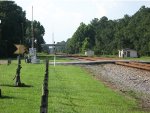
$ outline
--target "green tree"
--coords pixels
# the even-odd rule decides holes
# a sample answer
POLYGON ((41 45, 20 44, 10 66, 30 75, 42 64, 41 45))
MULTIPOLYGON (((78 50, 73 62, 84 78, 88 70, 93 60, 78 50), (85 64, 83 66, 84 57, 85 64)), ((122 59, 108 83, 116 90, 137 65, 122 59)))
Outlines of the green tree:
POLYGON ((66 51, 65 52, 66 46, 66 42, 64 41, 60 41, 62 42, 57 42, 58 47, 57 45, 56 48, 56 52, 61 53, 65 53, 66 51))
POLYGON ((126 14, 123 18, 114 20, 110 20, 106 17, 105 16, 99 19, 98 18, 94 18, 90 23, 91 24, 86 25, 82 22, 71 38, 66 42, 67 48, 67 50, 71 53, 75 53, 80 50, 81 52, 81 47, 83 52, 83 50, 87 49, 87 45, 89 45, 89 48, 94 50, 96 54, 117 54, 119 49, 129 48, 137 50, 140 55, 147 55, 147 53, 150 53, 150 26, 150 8, 146 8, 145 6, 142 6, 134 15, 130 16, 126 14), (88 37, 88 42, 86 38, 86 37, 88 37))
MULTIPOLYGON (((33 30, 34 28, 33 32, 34 42, 34 47, 36 47, 38 52, 41 52, 42 50, 41 44, 45 44, 45 42, 43 37, 45 33, 45 29, 44 28, 40 23, 40 22, 35 20, 33 23, 33 30)), ((32 32, 31 25, 31 21, 27 20, 26 29, 26 36, 25 41, 27 46, 30 47, 31 47, 32 39, 32 32)))
POLYGON ((66 53, 69 54, 74 54, 76 49, 73 38, 69 38, 66 43, 66 53))
POLYGON ((14 45, 12 44, 18 44, 23 42, 23 31, 26 29, 23 29, 22 25, 25 25, 26 23, 25 11, 23 11, 21 7, 17 5, 16 5, 14 1, 0 1, 0 13, 1 27, 1 31, 0 48, 0 55, 1 55, 0 57, 10 56, 14 54, 13 53, 15 49, 14 45))
POLYGON ((90 38, 88 37, 86 37, 83 43, 82 48, 82 52, 86 51, 84 50, 89 50, 90 48, 90 41, 89 43, 90 38))

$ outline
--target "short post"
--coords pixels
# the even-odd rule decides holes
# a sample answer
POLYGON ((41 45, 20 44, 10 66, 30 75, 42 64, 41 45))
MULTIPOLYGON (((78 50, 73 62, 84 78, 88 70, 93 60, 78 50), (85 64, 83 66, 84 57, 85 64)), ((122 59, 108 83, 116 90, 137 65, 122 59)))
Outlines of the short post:
POLYGON ((10 65, 11 63, 11 59, 8 59, 7 65, 10 65))

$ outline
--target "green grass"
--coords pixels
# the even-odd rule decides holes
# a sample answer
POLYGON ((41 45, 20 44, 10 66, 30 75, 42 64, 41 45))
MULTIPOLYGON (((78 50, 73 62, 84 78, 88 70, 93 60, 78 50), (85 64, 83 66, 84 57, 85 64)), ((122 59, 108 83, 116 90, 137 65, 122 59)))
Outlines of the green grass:
MULTIPOLYGON (((128 57, 122 58, 119 59, 129 60, 140 61, 150 61, 150 57, 148 56, 142 56, 139 58, 132 58, 128 57)), ((112 58, 119 58, 118 56, 119 55, 99 55, 101 56, 97 56, 99 57, 112 58)))
MULTIPOLYGON (((66 58, 67 57, 56 56, 56 62, 69 62, 73 61, 73 60, 66 58)), ((44 56, 39 56, 37 57, 41 60, 45 60, 47 57, 51 63, 52 62, 54 61, 54 56, 52 55, 42 55, 44 56)))
MULTIPOLYGON (((137 105, 136 100, 122 95, 110 89, 91 76, 83 69, 77 66, 57 66, 56 67, 50 66, 49 69, 49 102, 48 109, 49 113, 149 113, 140 110, 137 105)), ((45 69, 45 64, 26 64, 22 61, 21 78, 22 82, 32 87, 13 87, 15 81, 11 79, 13 79, 17 66, 17 62, 13 61, 11 65, 7 66, 8 65, 0 65, 0 88, 2 89, 2 93, 3 97, 0 100, 0 113, 39 113, 40 111, 41 96, 42 90, 42 85, 44 77, 45 69)))
POLYGON ((81 68, 76 66, 59 66, 55 67, 57 68, 51 67, 50 72, 49 90, 50 88, 49 95, 49 112, 52 113, 147 113, 145 112, 140 110, 137 105, 136 100, 122 95, 119 93, 115 92, 96 80, 81 68))
POLYGON ((31 86, 29 87, 13 87, 15 82, 13 79, 16 72, 17 65, 16 61, 13 61, 11 65, 7 66, 8 65, 0 65, 0 87, 2 90, 2 98, 0 98, 0 113, 38 113, 41 99, 41 92, 43 79, 45 68, 44 70, 45 66, 42 64, 38 65, 32 64, 24 64, 22 61, 21 77, 21 81, 27 85, 31 86))
MULTIPOLYGON (((73 61, 73 60, 63 57, 56 56, 56 58, 55 56, 56 60, 55 58, 56 62, 69 62, 73 61)), ((52 62, 54 61, 54 57, 53 55, 50 59, 49 57, 49 61, 52 62)))
MULTIPOLYGON (((150 56, 142 56, 139 58, 132 58, 128 57, 122 58, 121 59, 133 60, 137 60, 150 61, 150 56)), ((113 58, 119 58, 118 55, 99 55, 101 56, 97 56, 100 57, 113 58)))
POLYGON ((150 61, 150 57, 144 56, 143 56, 139 58, 123 58, 129 60, 130 60, 143 61, 150 61))
POLYGON ((112 58, 118 58, 118 55, 97 55, 97 57, 101 57, 112 58))

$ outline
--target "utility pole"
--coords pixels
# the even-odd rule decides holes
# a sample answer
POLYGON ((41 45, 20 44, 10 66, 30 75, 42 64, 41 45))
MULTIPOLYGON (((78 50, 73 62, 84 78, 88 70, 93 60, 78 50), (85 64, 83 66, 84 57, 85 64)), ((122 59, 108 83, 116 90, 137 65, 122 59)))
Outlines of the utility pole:
POLYGON ((36 52, 36 48, 34 48, 34 32, 33 19, 33 5, 32 7, 32 16, 31 29, 31 33, 32 41, 31 48, 29 48, 29 54, 31 61, 31 63, 36 63, 34 64, 40 63, 40 59, 37 59, 37 58, 36 54, 37 56, 36 52))
POLYGON ((33 21, 33 5, 32 7, 32 21, 31 25, 32 33, 32 43, 31 47, 34 48, 34 34, 33 21))
POLYGON ((1 27, 1 19, 0 22, 0 42, 1 44, 1 39, 2 38, 1 35, 2 37, 1 32, 2 34, 1 30, 2 32, 1 27))
MULTIPOLYGON (((0 21, 0 44, 1 42, 1 19, 0 21)), ((0 98, 1 96, 1 88, 0 90, 0 98)))
POLYGON ((24 44, 24 30, 23 23, 21 23, 22 33, 22 44, 24 44))

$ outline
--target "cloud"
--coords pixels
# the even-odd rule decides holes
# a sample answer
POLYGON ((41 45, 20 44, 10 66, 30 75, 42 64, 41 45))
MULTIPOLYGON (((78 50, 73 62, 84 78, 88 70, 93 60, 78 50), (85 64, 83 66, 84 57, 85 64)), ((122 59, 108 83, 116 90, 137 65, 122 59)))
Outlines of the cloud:
MULTIPOLYGON (((52 41, 52 32, 56 33, 55 34, 55 41, 67 40, 67 38, 70 38, 76 30, 80 23, 83 22, 87 24, 94 18, 101 18, 102 16, 106 16, 110 19, 117 19, 121 17, 125 14, 133 14, 136 10, 137 12, 137 4, 134 4, 138 1, 145 1, 143 0, 15 0, 17 4, 21 6, 26 12, 27 18, 32 21, 32 4, 34 8, 34 19, 38 21, 43 25, 46 31, 44 38, 47 43, 51 43, 52 41)), ((145 4, 144 2, 140 2, 138 6, 139 7, 142 3, 145 4)), ((149 0, 144 0, 147 1, 149 0)))
POLYGON ((95 17, 100 18, 107 15, 107 6, 105 6, 105 4, 106 2, 102 0, 91 0, 94 5, 95 9, 95 13, 96 11, 95 16, 95 17))
POLYGON ((104 6, 100 4, 99 6, 97 3, 96 7, 97 5, 97 10, 96 17, 102 17, 107 15, 107 11, 105 7, 104 6))

